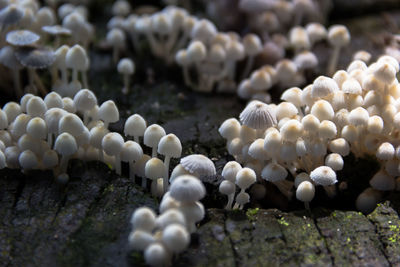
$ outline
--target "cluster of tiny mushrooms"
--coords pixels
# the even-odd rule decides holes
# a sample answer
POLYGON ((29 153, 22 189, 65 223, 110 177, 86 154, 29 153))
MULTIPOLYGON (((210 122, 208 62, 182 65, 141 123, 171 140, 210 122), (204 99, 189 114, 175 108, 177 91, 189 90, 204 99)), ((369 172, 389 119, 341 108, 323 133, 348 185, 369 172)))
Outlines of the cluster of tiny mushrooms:
MULTIPOLYGON (((336 70, 340 50, 350 43, 350 33, 344 25, 333 25, 327 29, 316 18, 320 11, 317 1, 307 0, 241 0, 237 8, 247 15, 249 26, 254 33, 248 33, 242 37, 236 32, 221 32, 211 20, 197 18, 184 9, 170 4, 161 11, 134 13, 126 0, 117 0, 112 7, 112 17, 107 25, 106 45, 112 50, 112 62, 123 77, 122 94, 128 94, 135 65, 132 59, 120 57, 131 46, 138 54, 148 48, 153 55, 164 60, 167 65, 177 63, 182 69, 184 83, 197 92, 236 92, 239 97, 251 100, 238 118, 225 119, 218 131, 225 140, 228 152, 234 158, 223 167, 219 192, 227 196, 226 209, 242 209, 251 199, 263 199, 267 193, 265 185, 266 181, 275 185, 280 192, 290 200, 294 195, 309 209, 317 186, 322 186, 328 196, 333 198, 339 190, 347 190, 346 181, 338 181, 336 172, 343 169, 346 157, 351 153, 358 159, 368 155, 375 156, 381 168, 369 181, 370 186, 357 197, 356 206, 361 212, 370 213, 382 198, 383 192, 400 189, 400 86, 396 76, 399 71, 399 39, 395 36, 383 55, 370 65, 371 55, 366 51, 356 51, 346 70, 336 70), (306 86, 308 76, 315 75, 320 63, 312 48, 320 43, 328 43, 331 47, 331 56, 324 76, 319 76, 306 86), (280 104, 270 104, 271 98, 268 91, 272 89, 283 89, 280 104), (269 62, 254 70, 256 58, 269 62), (292 59, 284 57, 293 54, 292 59)), ((138 113, 126 119, 123 134, 109 131, 108 124, 120 121, 118 108, 111 99, 99 105, 95 94, 89 88, 86 72, 90 68, 89 49, 94 36, 94 27, 88 21, 88 11, 83 2, 59 4, 57 0, 48 0, 42 8, 37 0, 0 0, 0 63, 12 76, 15 94, 20 102, 9 102, 0 109, 0 168, 20 168, 24 173, 33 169, 52 170, 57 182, 64 184, 68 182, 67 168, 69 159, 94 160, 105 162, 121 176, 121 162, 129 163, 129 178, 141 177, 143 190, 150 189, 152 195, 161 198, 158 217, 153 210, 145 207, 136 210, 131 218, 132 228, 128 241, 132 249, 144 251, 145 262, 153 266, 169 265, 173 256, 185 250, 190 243, 190 234, 196 231, 196 223, 203 219, 205 210, 200 201, 207 193, 202 182, 217 175, 214 163, 204 155, 196 154, 183 157, 170 173, 170 159, 182 157, 182 146, 178 137, 156 124, 149 125, 138 113), (48 69, 51 77, 50 94, 36 69, 48 69), (24 86, 21 81, 21 72, 27 76, 28 83, 24 86), (142 145, 151 149, 151 156, 143 152, 142 145), (152 180, 151 186, 147 186, 147 179, 152 180)), ((218 4, 210 3, 215 11, 219 9, 218 4)))

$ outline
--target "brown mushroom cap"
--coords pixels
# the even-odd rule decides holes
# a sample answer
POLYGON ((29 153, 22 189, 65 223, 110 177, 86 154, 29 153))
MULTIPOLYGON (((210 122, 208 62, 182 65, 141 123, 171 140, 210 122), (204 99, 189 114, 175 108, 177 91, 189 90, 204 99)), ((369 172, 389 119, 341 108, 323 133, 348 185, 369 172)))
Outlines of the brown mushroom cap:
POLYGON ((15 53, 16 57, 20 63, 26 67, 42 69, 47 67, 53 64, 56 58, 54 52, 51 50, 44 48, 29 48, 25 47, 23 48, 19 48, 15 53))

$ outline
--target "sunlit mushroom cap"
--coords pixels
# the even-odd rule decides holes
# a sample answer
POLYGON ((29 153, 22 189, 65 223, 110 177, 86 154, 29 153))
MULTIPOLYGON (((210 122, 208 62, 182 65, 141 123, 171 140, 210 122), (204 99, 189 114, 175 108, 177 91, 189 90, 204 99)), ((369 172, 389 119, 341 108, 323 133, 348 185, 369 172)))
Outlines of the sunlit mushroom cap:
POLYGON ((43 26, 42 29, 45 32, 51 35, 63 35, 67 36, 71 35, 71 30, 63 27, 60 25, 51 25, 49 26, 43 26))
POLYGON ((28 30, 16 30, 8 33, 7 33, 6 37, 6 41, 11 44, 17 46, 25 46, 30 45, 34 43, 40 39, 40 36, 35 33, 28 30))
POLYGON ((321 166, 315 169, 310 173, 310 177, 316 184, 324 186, 332 185, 336 183, 337 182, 336 173, 330 167, 326 166, 321 166))
POLYGON ((277 122, 276 117, 272 109, 266 104, 260 101, 255 100, 250 102, 242 112, 239 117, 241 122, 245 125, 254 129, 266 129, 276 124, 277 122))
POLYGON ((199 154, 192 154, 181 159, 180 163, 184 169, 197 176, 198 176, 199 179, 204 180, 204 178, 214 177, 216 174, 216 170, 213 162, 207 157, 203 155, 199 154))
POLYGON ((42 68, 46 68, 54 63, 56 57, 53 51, 45 48, 21 48, 17 50, 16 50, 15 54, 20 63, 26 67, 42 69, 42 68))
POLYGON ((24 12, 22 8, 16 5, 8 5, 7 7, 3 8, 0 12, 0 24, 5 25, 3 26, 14 24, 20 21, 24 15, 24 12))
POLYGON ((333 93, 340 90, 336 82, 331 78, 323 76, 319 76, 313 83, 311 91, 311 96, 314 98, 320 97, 324 97, 333 93))
POLYGON ((4 46, 0 51, 0 64, 1 64, 11 69, 21 69, 22 67, 22 66, 15 56, 15 52, 13 47, 9 46, 4 46))

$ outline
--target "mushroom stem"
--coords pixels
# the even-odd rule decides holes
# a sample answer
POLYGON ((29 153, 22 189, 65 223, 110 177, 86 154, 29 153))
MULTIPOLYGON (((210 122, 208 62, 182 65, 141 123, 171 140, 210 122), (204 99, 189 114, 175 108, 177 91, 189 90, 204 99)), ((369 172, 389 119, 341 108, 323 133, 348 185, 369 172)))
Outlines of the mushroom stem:
POLYGON ((104 162, 104 158, 103 151, 101 148, 98 148, 98 160, 102 162, 104 162))
POLYGON ((163 191, 164 193, 167 192, 168 188, 169 172, 170 157, 169 156, 165 156, 164 162, 165 168, 165 174, 163 178, 163 191))
POLYGON ((152 196, 157 196, 157 180, 159 179, 152 179, 151 188, 151 192, 152 196))
POLYGON ((335 72, 337 65, 340 52, 340 48, 341 47, 337 46, 333 49, 330 60, 328 64, 327 72, 329 76, 332 76, 335 72))
POLYGON ((158 157, 157 156, 157 147, 153 147, 152 150, 152 158, 158 157))
POLYGON ((126 94, 129 92, 130 82, 130 76, 128 74, 124 74, 123 81, 124 79, 124 86, 123 93, 126 94))
POLYGON ((32 69, 33 73, 33 77, 36 84, 37 84, 37 88, 38 88, 40 93, 44 96, 47 94, 47 91, 43 83, 37 73, 34 69, 32 69))
POLYGON ((304 205, 306 210, 310 210, 310 207, 309 202, 304 202, 304 205))
POLYGON ((86 125, 87 127, 89 120, 89 116, 88 111, 84 111, 83 116, 83 121, 84 125, 86 125))
POLYGON ((116 173, 119 175, 121 175, 121 159, 119 154, 115 155, 115 165, 116 173))
POLYGON ((89 88, 88 82, 87 75, 86 71, 82 71, 81 74, 82 81, 83 83, 83 87, 85 88, 89 88))
POLYGON ((139 136, 134 136, 134 141, 139 144, 139 136))
POLYGON ((232 209, 232 205, 234 200, 234 192, 233 194, 229 194, 228 197, 228 202, 225 208, 225 209, 230 210, 232 209))
POLYGON ((183 66, 183 67, 182 71, 183 69, 184 82, 187 86, 191 87, 192 86, 192 82, 190 76, 189 70, 187 66, 183 66))
POLYGON ((66 173, 68 165, 68 162, 70 157, 68 156, 66 156, 62 155, 60 163, 60 173, 66 173))

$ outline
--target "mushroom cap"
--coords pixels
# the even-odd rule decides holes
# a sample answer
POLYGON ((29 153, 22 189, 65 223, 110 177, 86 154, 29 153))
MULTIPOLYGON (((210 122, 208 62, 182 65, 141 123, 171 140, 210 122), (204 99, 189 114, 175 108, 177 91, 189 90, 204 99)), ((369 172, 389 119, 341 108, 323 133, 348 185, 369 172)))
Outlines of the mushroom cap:
POLYGON ((267 181, 274 182, 276 182, 284 180, 288 174, 285 168, 280 165, 276 163, 270 163, 262 169, 261 177, 267 181))
POLYGON ((25 150, 18 156, 19 163, 22 169, 29 170, 37 168, 37 167, 39 164, 38 158, 37 157, 34 152, 33 152, 30 150, 25 150))
POLYGON ((307 181, 302 181, 298 186, 296 192, 296 198, 301 201, 305 202, 309 202, 314 198, 315 194, 315 187, 311 182, 307 181))
POLYGON ((247 189, 248 188, 253 184, 256 182, 256 173, 252 169, 245 167, 238 171, 236 177, 236 184, 243 190, 247 189))
POLYGON ((47 138, 47 134, 48 132, 46 123, 43 119, 39 117, 35 117, 29 121, 27 125, 26 132, 30 135, 40 139, 45 139, 47 138))
POLYGON ((310 177, 314 182, 315 183, 319 185, 326 186, 335 184, 337 181, 336 175, 335 171, 331 168, 327 166, 320 166, 315 169, 310 173, 310 177))
POLYGON ((26 107, 26 113, 31 116, 34 117, 43 117, 45 113, 47 110, 46 104, 44 102, 42 98, 36 96, 32 96, 28 101, 26 107))
POLYGON ((155 242, 155 239, 152 233, 140 230, 135 230, 129 234, 128 239, 129 245, 131 249, 141 251, 145 250, 149 245, 155 242))
POLYGON ((11 101, 11 102, 6 103, 3 107, 3 111, 6 113, 8 122, 9 124, 13 122, 16 117, 22 113, 22 110, 19 104, 11 101))
POLYGON ((125 123, 124 130, 125 135, 130 136, 143 136, 147 126, 146 122, 143 117, 138 114, 133 114, 127 119, 125 123))
POLYGON ((325 165, 332 168, 334 171, 338 171, 343 169, 344 162, 342 157, 340 154, 336 153, 330 153, 332 154, 328 154, 325 159, 325 165))
POLYGON ((71 31, 71 30, 64 27, 60 25, 45 25, 47 26, 43 26, 42 29, 43 31, 51 35, 61 35, 70 36, 72 32, 71 31))
POLYGON ((165 166, 163 162, 160 159, 156 158, 152 158, 146 162, 145 167, 145 176, 150 179, 155 180, 159 178, 161 178, 165 176, 165 166))
POLYGON ((164 136, 163 136, 160 140, 158 144, 158 153, 162 155, 175 158, 179 158, 181 156, 182 148, 181 142, 177 136, 173 134, 169 134, 164 136))
POLYGON ((53 64, 56 58, 54 52, 51 50, 44 48, 34 48, 22 47, 24 48, 19 48, 15 53, 16 57, 20 62, 20 63, 26 67, 28 67, 36 69, 41 69, 46 68, 53 64))
POLYGON ((336 82, 331 78, 323 76, 319 76, 318 78, 314 80, 311 91, 311 96, 314 98, 325 97, 336 92, 337 91, 339 91, 339 88, 336 82))
POLYGON ((70 48, 66 54, 66 63, 67 67, 81 71, 85 71, 88 64, 88 60, 87 56, 86 51, 82 46, 78 45, 74 45, 74 46, 70 48))
POLYGON ((68 112, 60 108, 51 108, 45 112, 44 118, 46 122, 48 129, 49 133, 56 134, 58 134, 59 130, 59 122, 63 116, 65 116, 67 113, 68 112))
POLYGON ((156 218, 156 214, 155 213, 152 209, 146 207, 142 207, 135 210, 131 217, 130 222, 132 225, 133 229, 138 230, 142 230, 151 233, 155 227, 156 218))
POLYGON ((66 132, 69 133, 75 137, 80 136, 83 132, 85 127, 82 121, 77 115, 72 113, 68 113, 63 116, 62 117, 59 121, 59 123, 58 128, 60 133, 66 132))
POLYGON ((241 127, 239 121, 235 118, 231 118, 224 121, 219 128, 218 131, 222 137, 223 137, 226 139, 231 140, 237 137, 239 137, 241 127))
POLYGON ((156 124, 151 124, 153 125, 148 126, 144 132, 144 138, 143 142, 145 145, 154 148, 152 147, 157 147, 161 138, 166 135, 165 131, 160 125, 156 124))
POLYGON ((203 184, 200 180, 195 177, 191 175, 182 175, 173 180, 169 190, 171 197, 181 202, 188 203, 198 201, 204 197, 206 192, 205 188, 203 184))
MULTIPOLYGON (((177 208, 172 208, 168 209, 163 212, 160 211, 161 214, 157 217, 156 222, 156 227, 159 229, 163 229, 172 224, 179 224, 183 226, 187 225, 186 224, 186 220, 183 213, 177 208)), ((162 202, 166 200, 168 197, 166 198, 163 196, 162 202)))
POLYGON ((133 61, 129 58, 122 58, 119 62, 117 66, 117 68, 118 72, 127 75, 132 75, 135 71, 135 65, 133 61))
POLYGON ((184 226, 183 226, 179 224, 171 224, 164 229, 162 233, 162 238, 163 244, 167 247, 169 251, 171 251, 175 253, 179 253, 186 249, 190 242, 190 235, 184 226))
POLYGON ((199 40, 205 43, 208 43, 214 38, 218 31, 214 24, 210 21, 206 19, 201 19, 196 22, 191 30, 191 37, 196 40, 199 40))
POLYGON ((51 92, 45 96, 44 101, 46 105, 47 109, 56 108, 63 108, 63 102, 61 97, 58 93, 54 92, 51 92))
POLYGON ((253 100, 255 101, 250 102, 246 107, 241 113, 239 117, 242 124, 255 129, 266 129, 273 126, 277 123, 276 117, 274 111, 266 104, 257 100, 253 100))
POLYGON ((116 106, 114 101, 110 100, 103 102, 101 106, 99 108, 98 114, 100 119, 104 121, 105 122, 117 122, 119 119, 119 112, 117 106, 116 106))
POLYGON ((347 28, 343 25, 332 25, 328 30, 328 41, 334 46, 341 47, 347 45, 350 41, 350 34, 347 28))
POLYGON ((77 152, 78 148, 75 138, 70 134, 68 133, 62 133, 57 137, 54 145, 54 149, 60 154, 64 156, 69 156, 77 152))
POLYGON ((165 266, 168 261, 170 257, 169 253, 167 250, 161 243, 156 242, 151 244, 145 249, 144 254, 145 263, 151 266, 165 266))
POLYGON ((11 44, 15 46, 24 46, 31 45, 36 42, 40 39, 40 36, 35 33, 28 30, 15 30, 8 33, 7 33, 6 37, 6 41, 10 44, 11 44))
POLYGON ((216 175, 216 170, 213 162, 207 157, 203 155, 199 154, 193 154, 180 159, 180 163, 184 169, 188 171, 192 174, 203 180, 204 179, 208 178, 213 177, 216 175))
POLYGON ((18 22, 23 18, 24 14, 24 10, 18 5, 12 4, 10 4, 1 10, 0 11, 0 24, 5 26, 8 25, 14 24, 18 22))
POLYGON ((122 150, 124 142, 124 140, 122 136, 119 133, 113 132, 105 135, 102 140, 102 147, 105 153, 112 156, 119 155, 122 150))
POLYGON ((315 54, 309 51, 304 51, 302 52, 297 54, 294 59, 294 63, 295 63, 299 70, 310 69, 311 69, 315 68, 318 64, 318 59, 315 54))
POLYGON ((242 41, 246 52, 248 55, 253 56, 261 52, 262 50, 262 43, 260 38, 255 34, 250 33, 246 35, 245 35, 242 41))
POLYGON ((18 70, 22 68, 23 67, 17 59, 15 55, 15 51, 13 47, 11 46, 4 46, 0 51, 0 63, 5 66, 9 68, 14 70, 18 70))
POLYGON ((228 180, 224 180, 220 183, 219 188, 219 192, 225 195, 227 195, 234 194, 235 192, 236 187, 234 183, 228 180))
POLYGON ((260 139, 256 139, 253 143, 252 142, 248 149, 248 156, 249 154, 252 158, 263 161, 269 158, 269 154, 268 153, 264 148, 264 139, 258 138, 260 139))
POLYGON ((143 155, 143 151, 140 145, 137 143, 133 141, 126 141, 123 146, 120 157, 122 161, 127 162, 137 161, 141 159, 143 155))
POLYGON ((73 100, 76 108, 78 111, 82 111, 85 112, 89 111, 97 105, 97 100, 96 96, 93 92, 88 89, 82 89, 76 93, 73 100))
POLYGON ((388 175, 385 171, 381 170, 376 173, 369 182, 372 188, 382 191, 390 191, 395 189, 396 187, 396 182, 394 177, 390 175, 388 175))

